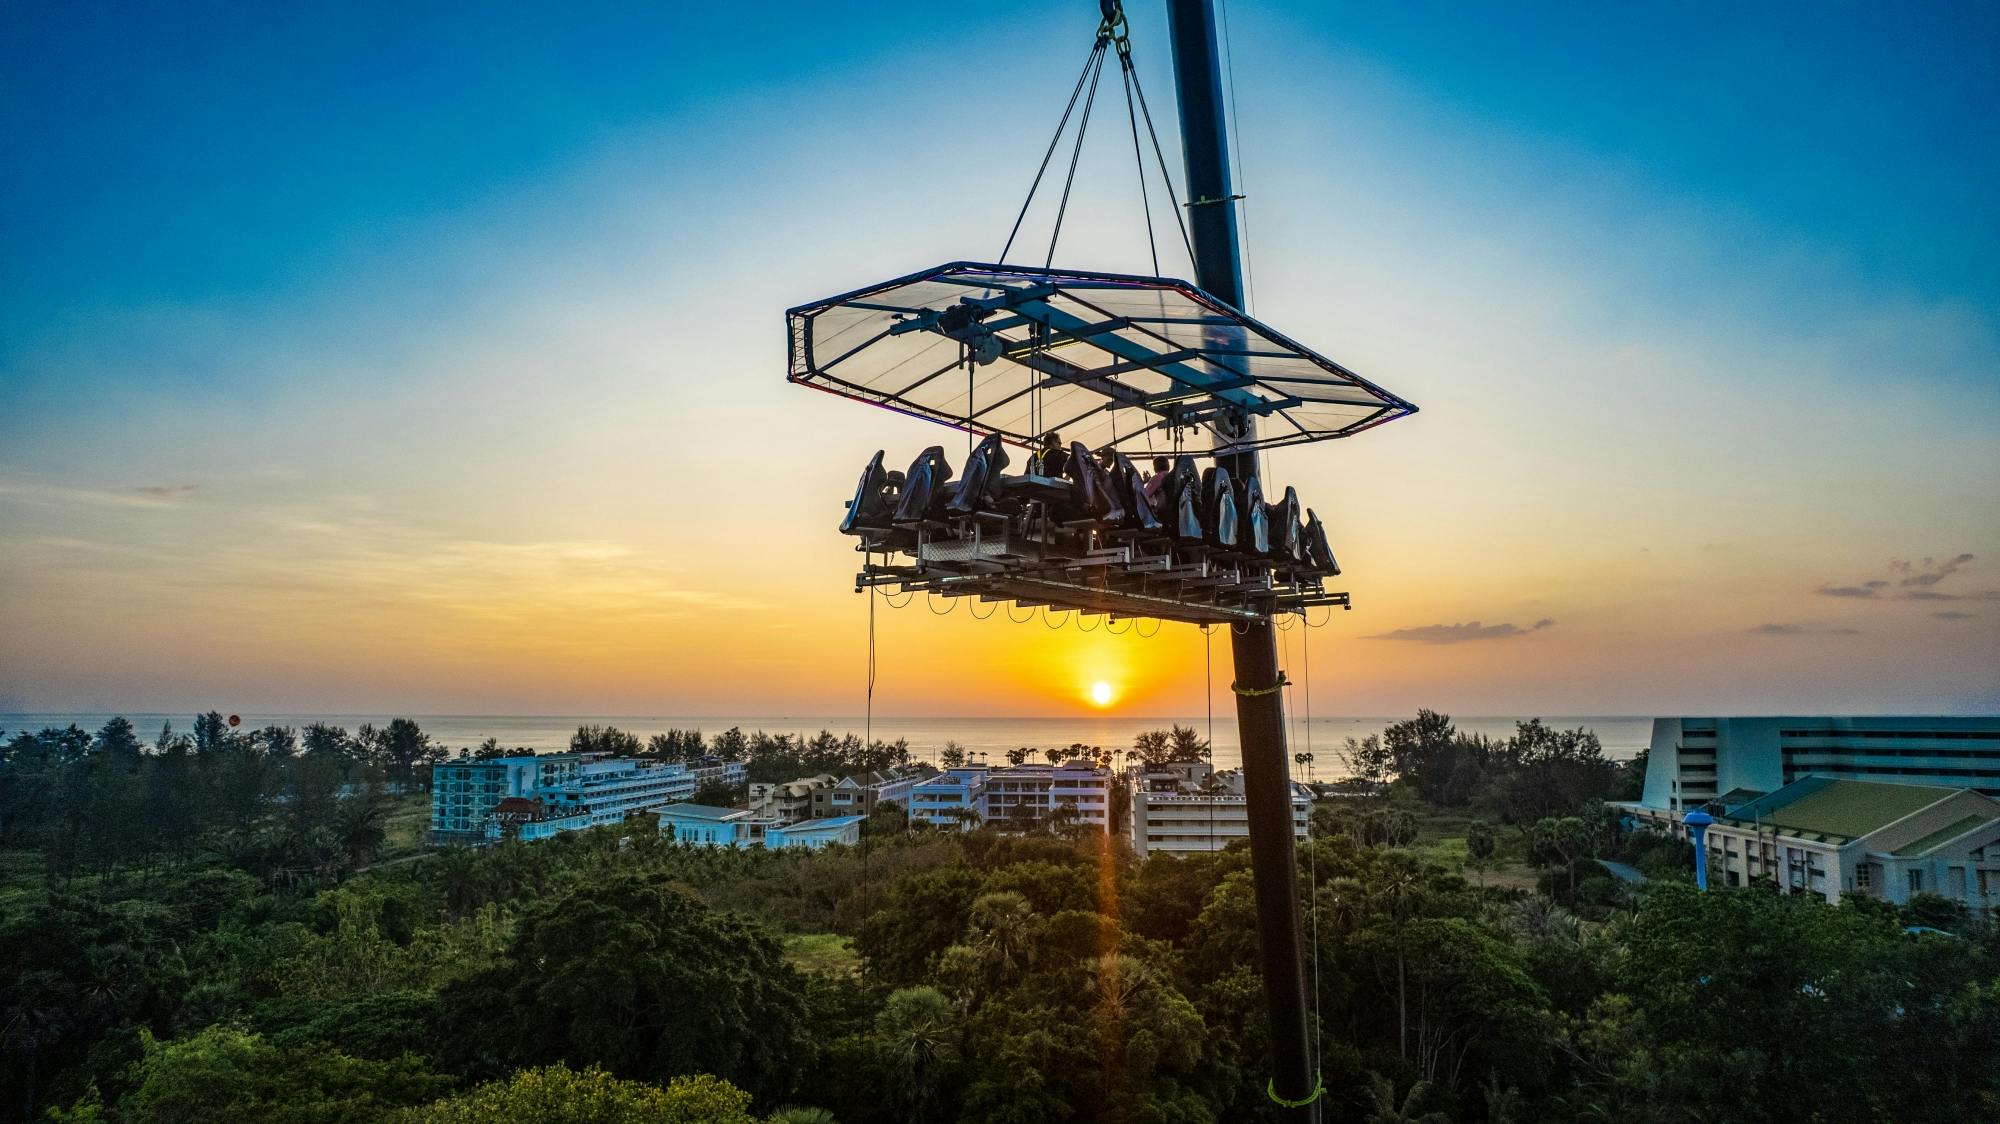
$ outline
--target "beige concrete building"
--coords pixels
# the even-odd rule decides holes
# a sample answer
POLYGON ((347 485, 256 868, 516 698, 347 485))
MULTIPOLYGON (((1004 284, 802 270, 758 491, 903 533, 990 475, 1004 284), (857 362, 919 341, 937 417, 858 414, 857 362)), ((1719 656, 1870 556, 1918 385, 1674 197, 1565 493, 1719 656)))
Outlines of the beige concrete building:
POLYGON ((748 808, 759 817, 780 823, 794 823, 815 816, 815 803, 831 792, 838 780, 829 773, 781 783, 761 782, 750 784, 748 791, 748 808))
MULTIPOLYGON (((1971 789, 1913 784, 1890 784, 1811 775, 1766 794, 1744 789, 1724 794, 1708 805, 1717 822, 1706 830, 1710 887, 1742 886, 1759 879, 1773 882, 1784 892, 1817 894, 1834 903, 1844 894, 1860 893, 1902 905, 1917 893, 1934 893, 1958 901, 1979 915, 2000 907, 2000 802, 1971 789)), ((1626 804, 1625 811, 1639 821, 1686 839, 1681 812, 1626 804)))
MULTIPOLYGON (((1130 835, 1135 853, 1142 858, 1154 853, 1184 854, 1221 851, 1235 840, 1248 838, 1247 807, 1240 770, 1215 773, 1207 762, 1193 761, 1136 767, 1128 772, 1131 795, 1129 814, 1130 835)), ((1292 783, 1292 815, 1294 836, 1302 841, 1307 838, 1312 795, 1302 784, 1292 783)))

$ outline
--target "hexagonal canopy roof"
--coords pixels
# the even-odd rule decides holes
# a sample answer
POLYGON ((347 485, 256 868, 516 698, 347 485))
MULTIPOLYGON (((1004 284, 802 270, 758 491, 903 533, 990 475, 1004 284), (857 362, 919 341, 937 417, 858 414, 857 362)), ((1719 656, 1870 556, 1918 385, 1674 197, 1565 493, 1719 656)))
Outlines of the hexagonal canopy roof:
POLYGON ((1024 445, 1051 429, 1094 450, 1111 446, 1127 452, 1164 451, 1197 431, 1210 436, 1218 449, 1256 450, 1348 436, 1416 411, 1416 407, 1183 280, 956 262, 790 309, 790 381, 1024 445), (1245 418, 1255 421, 1255 440, 1241 440, 1245 418))

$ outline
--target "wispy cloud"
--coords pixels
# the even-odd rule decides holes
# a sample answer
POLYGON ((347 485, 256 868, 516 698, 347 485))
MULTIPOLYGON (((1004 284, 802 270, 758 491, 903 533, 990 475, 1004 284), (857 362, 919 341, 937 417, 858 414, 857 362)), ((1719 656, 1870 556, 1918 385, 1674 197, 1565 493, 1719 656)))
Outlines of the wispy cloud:
POLYGON ((135 487, 134 491, 147 496, 164 499, 193 493, 199 491, 201 485, 193 483, 182 483, 165 485, 142 485, 135 487))
MULTIPOLYGON (((83 506, 146 509, 174 507, 174 491, 156 491, 146 487, 118 490, 55 486, 32 482, 0 482, 0 499, 41 507, 64 508, 83 506)), ((194 485, 175 485, 174 489, 184 488, 193 489, 194 485)))
POLYGON ((1972 553, 1961 553, 1941 563, 1927 556, 1918 564, 1903 560, 1891 562, 1891 569, 1903 576, 1898 584, 1904 587, 1930 587, 1947 578, 1976 559, 1972 553))
POLYGON ((1454 644, 1482 640, 1504 639, 1521 636, 1552 627, 1556 622, 1551 618, 1543 618, 1526 628, 1508 622, 1486 625, 1479 621, 1409 627, 1367 637, 1373 639, 1410 641, 1427 644, 1454 644))
POLYGON ((1971 619, 1975 618, 1979 614, 1953 610, 1935 612, 1933 616, 1942 620, 1953 621, 1971 619))
POLYGON ((1918 561, 1892 560, 1888 568, 1894 579, 1874 579, 1852 584, 1825 583, 1815 589, 1816 594, 1835 598, 1932 602, 1977 601, 2000 601, 2000 589, 1992 589, 1956 592, 1939 590, 1934 588, 1973 564, 1977 557, 1967 551, 1942 560, 1927 556, 1918 561))
POLYGON ((1854 628, 1797 624, 1793 623, 1764 623, 1748 630, 1751 635, 1794 637, 1805 636, 1848 635, 1858 635, 1860 630, 1854 628))

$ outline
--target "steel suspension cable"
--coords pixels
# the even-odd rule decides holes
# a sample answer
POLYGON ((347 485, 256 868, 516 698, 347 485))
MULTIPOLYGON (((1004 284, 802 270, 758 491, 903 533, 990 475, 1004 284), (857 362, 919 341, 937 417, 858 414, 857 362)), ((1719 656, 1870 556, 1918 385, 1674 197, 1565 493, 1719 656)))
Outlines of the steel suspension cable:
POLYGON ((1094 106, 1095 95, 1099 83, 1104 58, 1101 41, 1091 76, 1089 90, 1073 148, 1072 157, 1053 226, 1044 268, 1051 267, 1084 142, 1094 106))
POLYGON ((1135 70, 1132 75, 1132 83, 1142 117, 1145 123, 1158 166, 1170 200, 1174 205, 1173 210, 1191 268, 1194 266, 1194 252, 1184 213, 1184 208, 1174 187, 1173 182, 1143 90, 1143 84, 1135 70))
POLYGON ((1085 83, 1098 63, 1106 45, 1106 39, 1101 36, 1094 42, 1083 69, 1076 82, 1061 118, 1011 230, 998 261, 1004 263, 1041 183, 1054 152, 1059 143, 1085 83))
POLYGON ((1160 275, 1160 269, 1144 165, 1132 88, 1133 82, 1133 70, 1128 42, 1120 42, 1119 52, 1124 92, 1135 157, 1135 164, 1138 177, 1150 254, 1154 276, 1160 275))
POLYGON ((1252 268, 1247 197, 1243 172, 1242 136, 1237 119, 1237 96, 1234 84, 1233 50, 1231 46, 1227 0, 1220 0, 1221 31, 1228 93, 1229 132, 1236 140, 1232 154, 1235 162, 1235 190, 1242 230, 1239 242, 1245 282, 1245 312, 1253 311, 1255 303, 1254 272, 1252 268))

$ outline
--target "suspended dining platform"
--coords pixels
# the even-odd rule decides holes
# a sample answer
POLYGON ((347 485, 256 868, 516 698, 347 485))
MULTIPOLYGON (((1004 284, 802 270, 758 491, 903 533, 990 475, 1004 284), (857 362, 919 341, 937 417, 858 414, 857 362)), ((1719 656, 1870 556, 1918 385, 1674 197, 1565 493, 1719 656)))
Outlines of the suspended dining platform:
POLYGON ((955 481, 941 445, 924 450, 905 472, 886 469, 879 451, 864 471, 841 525, 866 558, 855 584, 1096 614, 1202 623, 1237 623, 1349 600, 1324 584, 1339 572, 1322 520, 1287 487, 1274 502, 1258 478, 1232 479, 1233 454, 1348 436, 1416 411, 1414 406, 1181 280, 957 262, 789 310, 790 380, 957 428, 980 439, 955 481), (1033 451, 1024 474, 1009 476, 1008 444, 1033 451), (1199 470, 1190 443, 1216 463, 1199 470))

